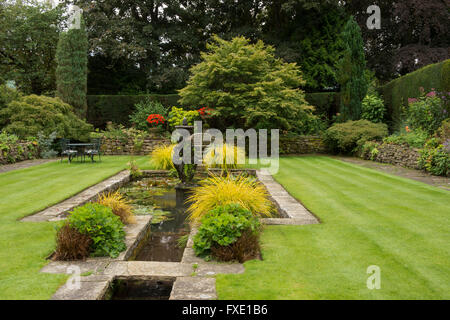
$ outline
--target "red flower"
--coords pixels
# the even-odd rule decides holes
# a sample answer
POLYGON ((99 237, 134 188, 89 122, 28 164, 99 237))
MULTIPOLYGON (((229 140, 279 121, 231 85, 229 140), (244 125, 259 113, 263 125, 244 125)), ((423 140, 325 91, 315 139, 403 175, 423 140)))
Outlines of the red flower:
POLYGON ((149 115, 146 121, 150 124, 153 125, 157 126, 155 125, 163 124, 165 121, 164 117, 159 114, 153 114, 149 115))
POLYGON ((207 116, 211 115, 211 110, 213 110, 208 108, 208 107, 205 107, 201 108, 198 110, 197 111, 202 117, 206 115, 207 116))

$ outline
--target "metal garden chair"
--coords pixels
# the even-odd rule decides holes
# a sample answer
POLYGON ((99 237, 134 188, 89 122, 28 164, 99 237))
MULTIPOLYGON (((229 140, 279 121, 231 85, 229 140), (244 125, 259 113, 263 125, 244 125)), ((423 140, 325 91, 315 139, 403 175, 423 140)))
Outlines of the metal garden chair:
POLYGON ((97 155, 99 159, 100 162, 101 160, 101 149, 100 151, 101 145, 101 138, 91 139, 92 147, 93 148, 84 151, 84 154, 90 157, 92 162, 94 162, 94 158, 96 154, 97 155))
POLYGON ((71 163, 72 159, 79 154, 77 150, 69 149, 71 148, 67 145, 70 143, 70 140, 64 138, 60 140, 61 148, 61 163, 62 161, 64 156, 67 155, 69 163, 71 163))

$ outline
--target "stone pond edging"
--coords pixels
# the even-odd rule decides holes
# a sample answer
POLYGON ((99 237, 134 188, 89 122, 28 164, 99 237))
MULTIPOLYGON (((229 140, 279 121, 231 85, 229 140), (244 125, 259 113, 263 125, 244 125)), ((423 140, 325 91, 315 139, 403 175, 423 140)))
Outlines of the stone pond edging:
MULTIPOLYGON (((67 273, 71 268, 78 267, 81 274, 90 274, 80 277, 79 288, 73 288, 73 280, 70 279, 53 294, 52 300, 98 300, 103 299, 109 294, 111 285, 115 280, 132 279, 144 280, 163 279, 174 281, 170 297, 171 300, 208 300, 217 299, 214 275, 219 274, 237 274, 246 271, 242 263, 229 263, 207 262, 195 255, 193 248, 193 238, 197 231, 195 227, 192 228, 181 262, 135 261, 126 261, 135 255, 140 242, 149 235, 151 223, 151 216, 136 216, 137 223, 125 226, 127 249, 114 259, 106 257, 98 258, 89 258, 84 261, 52 261, 40 270, 45 273, 67 273)), ((277 218, 263 219, 263 223, 281 225, 302 225, 319 223, 319 220, 294 198, 277 182, 267 170, 251 170, 250 174, 255 175, 266 188, 272 200, 285 218, 277 218)), ((73 197, 47 209, 25 218, 21 221, 52 221, 64 219, 68 211, 89 201, 93 201, 101 193, 107 191, 113 191, 131 180, 129 171, 123 171, 87 189, 73 197)), ((144 176, 167 175, 167 171, 151 171, 143 171, 144 176)))

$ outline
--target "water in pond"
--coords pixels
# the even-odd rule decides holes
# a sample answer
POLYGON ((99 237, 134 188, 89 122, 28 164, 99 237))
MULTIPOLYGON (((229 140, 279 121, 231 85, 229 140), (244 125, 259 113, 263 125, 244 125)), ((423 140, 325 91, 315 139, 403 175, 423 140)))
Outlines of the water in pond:
POLYGON ((113 290, 111 300, 168 300, 170 296, 173 285, 174 279, 162 279, 142 280, 128 279, 126 280, 115 280, 113 284, 113 290))
POLYGON ((148 214, 153 216, 151 230, 149 237, 146 243, 141 246, 134 260, 141 261, 162 261, 177 262, 181 261, 184 249, 179 247, 177 240, 189 233, 189 226, 186 220, 186 206, 184 203, 185 197, 178 194, 174 187, 179 181, 169 178, 145 178, 138 181, 131 182, 120 190, 131 202, 133 206, 135 214, 148 214))

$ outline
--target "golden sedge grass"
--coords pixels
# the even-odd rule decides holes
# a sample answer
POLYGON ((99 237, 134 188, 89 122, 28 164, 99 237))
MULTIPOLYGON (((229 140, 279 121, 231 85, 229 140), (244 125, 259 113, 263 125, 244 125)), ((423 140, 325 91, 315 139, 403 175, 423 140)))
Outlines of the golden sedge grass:
POLYGON ((234 145, 225 144, 217 145, 211 144, 206 150, 203 161, 206 167, 217 168, 221 168, 225 170, 237 168, 238 164, 238 160, 245 161, 245 150, 234 145))
POLYGON ((97 201, 100 204, 108 207, 112 210, 115 215, 119 216, 121 221, 125 224, 130 224, 136 222, 135 217, 132 211, 132 209, 128 201, 124 199, 122 194, 117 191, 113 193, 105 193, 100 195, 97 201))
POLYGON ((199 220, 211 210, 217 207, 232 203, 238 203, 243 207, 251 211, 253 215, 261 217, 270 217, 275 209, 269 199, 267 191, 264 186, 254 179, 241 176, 235 177, 229 176, 225 177, 213 176, 202 181, 199 186, 194 189, 191 196, 186 201, 191 204, 188 210, 190 221, 199 222, 199 220))
POLYGON ((155 169, 162 170, 169 170, 174 169, 173 163, 172 160, 173 150, 175 146, 176 145, 163 145, 157 147, 152 151, 151 156, 151 161, 150 159, 151 164, 155 169))

